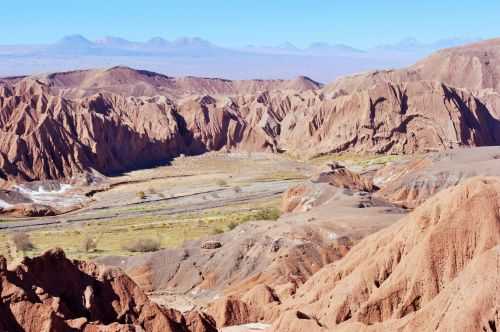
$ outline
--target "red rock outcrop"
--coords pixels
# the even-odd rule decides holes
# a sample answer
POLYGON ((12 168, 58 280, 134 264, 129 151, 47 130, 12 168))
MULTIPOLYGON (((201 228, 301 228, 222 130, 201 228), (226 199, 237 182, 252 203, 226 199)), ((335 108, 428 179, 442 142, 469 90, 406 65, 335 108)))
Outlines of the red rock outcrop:
POLYGON ((350 76, 340 79, 325 86, 324 90, 326 94, 337 95, 348 94, 354 91, 367 89, 374 85, 385 82, 391 82, 395 83, 422 81, 437 81, 453 87, 465 89, 476 92, 487 90, 500 92, 500 39, 496 38, 468 45, 441 50, 405 69, 395 70, 376 71, 350 76))
POLYGON ((299 92, 321 88, 320 84, 306 77, 301 77, 291 80, 231 80, 215 78, 187 77, 175 78, 152 72, 120 66, 102 70, 81 70, 50 74, 36 77, 49 87, 52 94, 60 95, 71 98, 80 98, 103 92, 109 92, 126 96, 133 96, 137 97, 146 96, 151 97, 160 95, 175 99, 188 96, 253 94, 261 92, 274 90, 299 92))
POLYGON ((151 302, 133 281, 119 270, 81 261, 72 261, 66 258, 62 250, 56 249, 34 258, 25 258, 15 269, 8 269, 4 258, 0 256, 0 331, 87 331, 160 331, 183 332, 216 332, 211 318, 203 314, 192 313, 186 318, 176 311, 163 308, 151 302))
MULTIPOLYGON (((334 196, 338 194, 338 190, 330 187, 346 189, 353 192, 362 192, 363 194, 375 191, 377 188, 373 183, 371 179, 354 172, 342 165, 335 162, 327 165, 329 170, 321 172, 317 175, 312 177, 310 182, 306 182, 289 188, 284 194, 282 198, 282 204, 281 209, 284 213, 309 211, 313 208, 326 203, 334 196), (316 184, 326 184, 329 186, 322 186, 316 184)), ((363 206, 364 202, 358 202, 363 206)))
POLYGON ((431 79, 440 81, 452 86, 460 88, 464 88, 474 91, 489 89, 496 91, 500 91, 500 38, 497 38, 459 47, 447 49, 439 51, 411 67, 418 75, 424 79, 431 79))
POLYGON ((302 155, 349 151, 360 153, 386 153, 397 154, 423 152, 436 150, 440 151, 461 146, 473 146, 496 145, 500 140, 498 132, 499 122, 481 102, 467 91, 455 89, 440 83, 419 81, 395 84, 388 82, 376 84, 367 89, 323 101, 288 114, 280 124, 279 149, 302 155))
POLYGON ((415 208, 420 205, 433 195, 442 190, 458 184, 468 178, 476 176, 500 176, 500 147, 481 147, 472 149, 461 149, 418 156, 399 162, 394 162, 378 170, 374 177, 374 181, 381 188, 373 196, 389 202, 409 208, 415 208))
POLYGON ((455 187, 443 191, 430 199, 401 221, 362 240, 342 259, 323 268, 298 289, 297 294, 281 306, 285 312, 274 324, 272 331, 288 332, 301 331, 306 328, 310 331, 453 331, 495 331, 500 323, 498 300, 500 249, 500 177, 471 178, 455 187))
POLYGON ((144 290, 161 292, 166 290, 187 296, 197 304, 208 307, 208 311, 220 326, 259 322, 272 322, 278 317, 280 304, 294 295, 299 287, 324 266, 343 257, 359 239, 397 221, 405 213, 398 209, 392 210, 390 206, 377 206, 371 202, 368 194, 333 186, 329 182, 319 183, 308 182, 312 208, 308 211, 296 211, 282 216, 275 222, 251 222, 240 225, 231 231, 205 239, 185 242, 181 248, 164 250, 148 254, 129 257, 109 257, 99 258, 100 263, 122 267, 144 290))
POLYGON ((69 100, 48 94, 43 84, 34 81, 29 87, 25 82, 11 88, 11 92, 0 96, 0 156, 3 178, 24 180, 68 178, 85 170, 96 169, 105 173, 122 171, 128 169, 167 160, 182 151, 183 143, 173 107, 167 100, 146 100, 99 94, 79 101, 69 100))
POLYGON ((247 292, 242 297, 236 296, 227 296, 210 304, 209 311, 217 322, 217 326, 229 326, 240 325, 248 323, 263 321, 274 321, 278 316, 279 312, 278 307, 281 301, 270 287, 263 284, 259 284, 247 292))
POLYGON ((500 102, 497 79, 500 43, 496 40, 467 47, 448 50, 405 70, 373 73, 344 78, 323 89, 306 78, 290 81, 232 81, 190 78, 174 79, 158 74, 118 67, 107 70, 79 71, 19 79, 0 83, 0 177, 9 181, 68 178, 78 173, 94 169, 106 174, 167 162, 178 154, 194 154, 212 150, 283 151, 304 157, 337 152, 410 154, 419 152, 440 151, 466 146, 500 145, 500 123, 497 109, 500 102), (468 72, 470 80, 462 80, 468 72))
POLYGON ((328 170, 320 173, 316 176, 312 178, 312 182, 319 183, 327 183, 335 187, 343 188, 353 190, 353 191, 370 192, 377 190, 377 187, 373 184, 372 180, 348 169, 348 168, 341 164, 336 162, 331 163, 327 164, 328 170))

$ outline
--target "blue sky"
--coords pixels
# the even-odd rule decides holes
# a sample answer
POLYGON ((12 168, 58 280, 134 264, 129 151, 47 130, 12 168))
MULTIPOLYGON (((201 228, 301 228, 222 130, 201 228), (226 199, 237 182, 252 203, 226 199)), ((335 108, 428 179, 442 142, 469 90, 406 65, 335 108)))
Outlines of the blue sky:
POLYGON ((229 46, 240 46, 248 44, 271 45, 289 41, 300 47, 316 41, 347 44, 362 48, 394 42, 411 36, 425 42, 451 37, 486 38, 500 36, 500 0, 367 0, 363 1, 311 0, 255 0, 251 1, 225 0, 174 1, 160 0, 15 0, 2 2, 0 18, 0 44, 41 43, 53 42, 65 35, 79 33, 91 39, 112 35, 140 41, 156 36, 172 39, 183 36, 198 36, 219 44, 229 46))

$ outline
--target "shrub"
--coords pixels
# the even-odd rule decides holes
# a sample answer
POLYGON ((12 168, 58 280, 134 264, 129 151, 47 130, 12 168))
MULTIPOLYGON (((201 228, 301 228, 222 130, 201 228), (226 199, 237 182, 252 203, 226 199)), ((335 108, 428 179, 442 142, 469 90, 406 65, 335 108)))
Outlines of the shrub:
POLYGON ((227 186, 227 181, 223 179, 218 179, 217 181, 216 179, 216 184, 219 186, 227 186))
POLYGON ((271 208, 267 208, 261 209, 248 215, 243 217, 241 221, 242 222, 252 221, 257 220, 276 220, 280 217, 281 213, 280 213, 279 209, 273 207, 271 208))
POLYGON ((156 239, 149 238, 145 238, 143 239, 137 239, 129 243, 124 245, 123 248, 124 249, 131 252, 152 252, 156 251, 160 249, 160 241, 156 239))
POLYGON ((140 191, 137 193, 137 197, 142 200, 144 200, 146 197, 146 195, 144 191, 140 191))
POLYGON ((275 208, 268 208, 261 210, 255 215, 256 220, 276 220, 280 217, 281 213, 280 213, 279 209, 275 208))
POLYGON ((93 251, 97 248, 97 240, 92 238, 88 236, 86 236, 83 240, 82 244, 82 248, 86 253, 93 251))
POLYGON ((96 250, 99 243, 103 235, 103 233, 100 233, 96 238, 92 237, 91 236, 87 234, 84 238, 82 242, 82 248, 86 253, 91 252, 96 250))
POLYGON ((233 221, 232 221, 227 225, 229 226, 227 226, 229 230, 231 230, 235 229, 238 225, 239 224, 233 221))
POLYGON ((270 208, 260 211, 260 212, 258 217, 263 220, 278 220, 281 214, 280 210, 276 208, 270 208))
POLYGON ((220 228, 217 227, 213 229, 212 232, 213 235, 216 235, 224 233, 224 232, 225 231, 220 228))
POLYGON ((34 246, 30 238, 29 234, 22 232, 21 232, 13 234, 11 239, 15 246, 17 251, 26 251, 34 249, 34 246))
POLYGON ((237 186, 235 186, 234 188, 233 186, 233 191, 236 193, 241 193, 242 191, 241 187, 237 186))

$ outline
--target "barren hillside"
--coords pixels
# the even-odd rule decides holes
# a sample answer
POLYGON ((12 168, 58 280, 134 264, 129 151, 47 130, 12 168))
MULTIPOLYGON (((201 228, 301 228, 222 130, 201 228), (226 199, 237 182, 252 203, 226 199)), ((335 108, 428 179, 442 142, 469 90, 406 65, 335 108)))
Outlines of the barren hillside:
POLYGON ((404 71, 384 72, 344 78, 323 89, 317 84, 303 77, 293 81, 229 81, 217 79, 184 78, 176 79, 153 73, 120 67, 104 70, 79 71, 5 81, 1 86, 0 97, 0 156, 3 178, 7 180, 24 180, 66 178, 83 171, 95 170, 107 174, 165 162, 180 154, 192 154, 215 150, 234 150, 288 152, 294 155, 311 156, 335 152, 408 154, 431 151, 440 151, 463 146, 486 146, 500 144, 500 125, 497 116, 497 69, 499 42, 495 40, 476 45, 443 51, 404 71), (451 61, 459 61, 455 66, 464 66, 458 72, 467 71, 480 55, 482 65, 471 69, 470 77, 481 75, 481 80, 465 81, 459 77, 441 75, 436 67, 451 61))

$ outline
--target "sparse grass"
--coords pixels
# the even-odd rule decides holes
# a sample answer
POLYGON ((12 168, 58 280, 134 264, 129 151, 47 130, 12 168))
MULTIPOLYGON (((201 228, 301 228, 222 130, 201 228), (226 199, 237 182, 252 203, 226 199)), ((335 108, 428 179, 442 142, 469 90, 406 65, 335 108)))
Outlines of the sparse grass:
POLYGON ((33 250, 35 247, 32 242, 29 234, 24 232, 19 232, 17 233, 16 233, 11 236, 11 240, 14 245, 16 250, 24 253, 28 251, 33 250))
POLYGON ((220 228, 217 227, 212 230, 212 235, 216 235, 224 233, 224 230, 220 228))
POLYGON ((356 166, 365 167, 373 165, 384 165, 390 162, 401 160, 405 156, 397 155, 378 155, 346 153, 341 153, 337 154, 328 154, 315 157, 310 160, 311 163, 318 165, 326 163, 330 161, 335 161, 347 164, 356 166))
MULTIPOLYGON (((281 213, 279 209, 275 207, 271 207, 269 208, 261 209, 257 211, 254 215, 248 216, 250 218, 254 220, 276 220, 280 217, 281 213)), ((242 220, 245 222, 251 220, 244 220, 246 219, 242 220)))
POLYGON ((9 248, 8 237, 4 234, 0 234, 0 255, 4 256, 5 257, 9 257, 10 255, 8 249, 9 248))
POLYGON ((216 183, 216 185, 223 187, 227 186, 228 184, 226 180, 222 179, 217 179, 215 183, 216 183))
POLYGON ((239 224, 233 221, 231 221, 227 226, 229 230, 231 230, 235 229, 238 225, 239 224))
MULTIPOLYGON (((82 242, 82 247, 83 251, 87 253, 94 252, 97 248, 99 242, 102 236, 102 232, 97 238, 92 237, 88 235, 85 235, 82 242)), ((81 235, 79 231, 75 231, 76 236, 77 235, 81 235)))
POLYGON ((296 180, 302 180, 307 179, 307 176, 299 172, 291 171, 278 171, 274 172, 270 172, 269 174, 262 176, 257 177, 254 181, 265 182, 277 181, 296 180))
MULTIPOLYGON (((70 258, 91 259, 99 256, 136 254, 122 247, 126 243, 132 243, 138 239, 158 239, 158 233, 161 237, 161 248, 171 248, 180 246, 184 241, 196 239, 233 228, 246 222, 258 220, 276 220, 279 214, 280 197, 255 199, 208 210, 172 215, 163 215, 154 211, 176 207, 183 200, 148 201, 151 195, 156 198, 171 197, 172 193, 168 188, 177 188, 176 197, 193 192, 199 188, 204 190, 217 189, 198 198, 208 203, 229 195, 235 196, 241 188, 244 193, 251 193, 247 186, 257 181, 268 181, 298 179, 304 179, 304 167, 294 162, 277 163, 273 158, 267 159, 258 154, 250 156, 231 157, 226 154, 187 157, 182 160, 175 160, 171 166, 150 170, 140 170, 126 175, 123 180, 144 181, 115 187, 110 191, 96 195, 96 199, 104 205, 109 204, 110 209, 85 212, 85 218, 103 218, 99 221, 84 223, 68 223, 62 227, 30 230, 29 234, 34 247, 25 254, 32 257, 52 247, 62 247, 70 258), (94 239, 97 234, 102 235, 95 247, 85 245, 90 234, 94 239), (124 205, 115 204, 124 198, 124 205)), ((9 250, 9 234, 0 232, 0 254, 8 255, 9 250)))
POLYGON ((141 238, 143 239, 138 239, 124 245, 123 248, 124 249, 131 252, 152 252, 157 251, 160 249, 161 245, 159 240, 158 239, 150 238, 141 238))
MULTIPOLYGON (((243 223, 256 220, 274 220, 279 214, 278 206, 280 202, 279 198, 244 203, 234 206, 214 209, 197 212, 180 214, 167 217, 155 216, 146 216, 107 220, 82 225, 77 228, 73 226, 59 229, 41 230, 34 230, 28 233, 35 248, 28 250, 23 254, 30 256, 37 255, 50 248, 59 247, 63 248, 69 257, 80 259, 92 259, 99 256, 112 255, 129 255, 139 253, 124 248, 125 243, 133 244, 137 239, 161 239, 161 248, 171 248, 180 246, 186 240, 198 239, 205 236, 222 233, 226 230, 230 230, 243 223), (88 252, 84 243, 95 234, 100 234, 96 239, 96 249, 90 246, 88 252)), ((0 254, 8 256, 6 236, 0 233, 0 254)))
POLYGON ((85 237, 83 240, 82 247, 83 250, 87 253, 94 251, 97 247, 97 244, 95 240, 89 237, 85 237))

